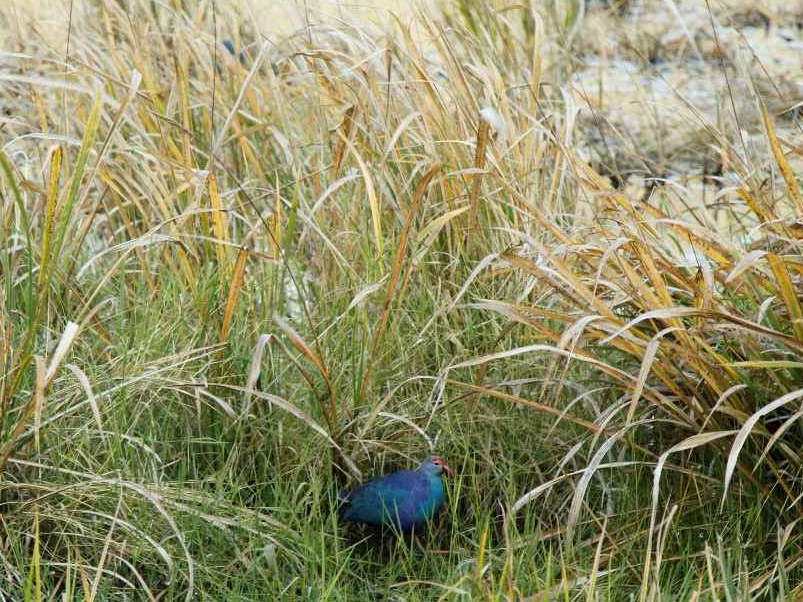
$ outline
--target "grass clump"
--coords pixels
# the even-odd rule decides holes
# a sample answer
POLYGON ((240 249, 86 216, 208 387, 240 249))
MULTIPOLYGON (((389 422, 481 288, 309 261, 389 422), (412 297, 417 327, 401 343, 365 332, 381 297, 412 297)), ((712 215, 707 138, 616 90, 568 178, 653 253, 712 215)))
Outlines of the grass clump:
MULTIPOLYGON (((587 158, 599 132, 584 132, 570 82, 584 68, 575 52, 595 5, 577 2, 529 7, 460 3, 398 19, 386 29, 323 21, 286 38, 265 40, 246 26, 238 8, 136 2, 82 4, 66 58, 32 35, 3 57, 4 104, 16 112, 3 122, 0 323, 0 558, 4 599, 116 600, 391 599, 793 599, 801 594, 801 365, 799 223, 803 209, 792 148, 747 69, 740 83, 751 92, 752 142, 742 138, 739 116, 691 124, 721 161, 719 174, 671 174, 643 183, 601 175, 587 158), (458 470, 442 518, 420 542, 386 540, 337 524, 336 491, 360 478, 408 466, 435 449, 458 470), (224 38, 249 47, 242 60, 225 49, 224 38)), ((608 123, 609 149, 635 148, 627 134, 608 123)), ((601 2, 606 18, 628 19, 635 7, 601 2)))

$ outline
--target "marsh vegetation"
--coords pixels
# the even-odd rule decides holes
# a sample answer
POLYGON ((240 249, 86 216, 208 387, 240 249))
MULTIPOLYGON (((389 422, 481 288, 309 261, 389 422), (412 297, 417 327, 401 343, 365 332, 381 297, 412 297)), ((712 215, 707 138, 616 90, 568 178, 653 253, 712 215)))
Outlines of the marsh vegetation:
POLYGON ((22 2, 0 14, 0 575, 1 600, 788 600, 803 597, 803 473, 803 363, 801 154, 799 56, 803 7, 787 2, 589 0, 442 2, 378 24, 306 15, 303 28, 279 36, 227 2, 80 1, 69 20, 27 21, 22 2), (337 521, 337 491, 375 474, 416 465, 435 450, 455 469, 440 518, 420 541, 382 539, 337 521))

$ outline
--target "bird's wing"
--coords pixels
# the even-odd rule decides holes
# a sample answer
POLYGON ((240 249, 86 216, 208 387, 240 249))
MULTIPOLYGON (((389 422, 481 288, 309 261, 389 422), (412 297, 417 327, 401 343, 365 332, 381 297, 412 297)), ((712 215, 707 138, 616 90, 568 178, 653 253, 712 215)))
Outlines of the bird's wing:
POLYGON ((405 510, 411 497, 415 496, 420 488, 420 475, 412 471, 401 471, 375 479, 355 489, 347 495, 347 505, 343 511, 343 517, 348 520, 364 522, 374 524, 381 524, 385 518, 393 520, 396 516, 397 512, 401 515, 405 510))

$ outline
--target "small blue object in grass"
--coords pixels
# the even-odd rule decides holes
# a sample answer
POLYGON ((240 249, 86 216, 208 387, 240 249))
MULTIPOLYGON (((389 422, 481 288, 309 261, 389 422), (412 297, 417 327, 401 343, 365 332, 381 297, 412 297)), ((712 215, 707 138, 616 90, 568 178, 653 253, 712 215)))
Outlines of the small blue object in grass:
POLYGON ((339 514, 343 520, 396 529, 406 533, 412 531, 417 527, 423 526, 434 518, 444 501, 445 492, 441 473, 455 474, 441 458, 430 457, 415 470, 404 470, 374 479, 349 492, 341 494, 342 506, 339 514))
POLYGON ((235 55, 236 51, 233 42, 230 40, 224 40, 222 43, 224 47, 228 50, 231 55, 235 55))
POLYGON ((231 40, 223 40, 222 44, 226 49, 232 56, 238 56, 241 63, 244 64, 246 63, 246 59, 245 50, 240 51, 239 54, 236 52, 236 48, 231 40))

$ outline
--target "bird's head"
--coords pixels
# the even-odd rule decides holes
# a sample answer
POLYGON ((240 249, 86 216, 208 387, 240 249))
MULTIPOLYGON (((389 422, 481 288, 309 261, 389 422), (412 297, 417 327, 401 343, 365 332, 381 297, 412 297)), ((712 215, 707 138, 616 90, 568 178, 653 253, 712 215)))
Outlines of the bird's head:
POLYGON ((420 470, 439 476, 444 472, 451 476, 454 476, 454 471, 447 465, 443 459, 434 456, 426 459, 419 470, 420 470))

